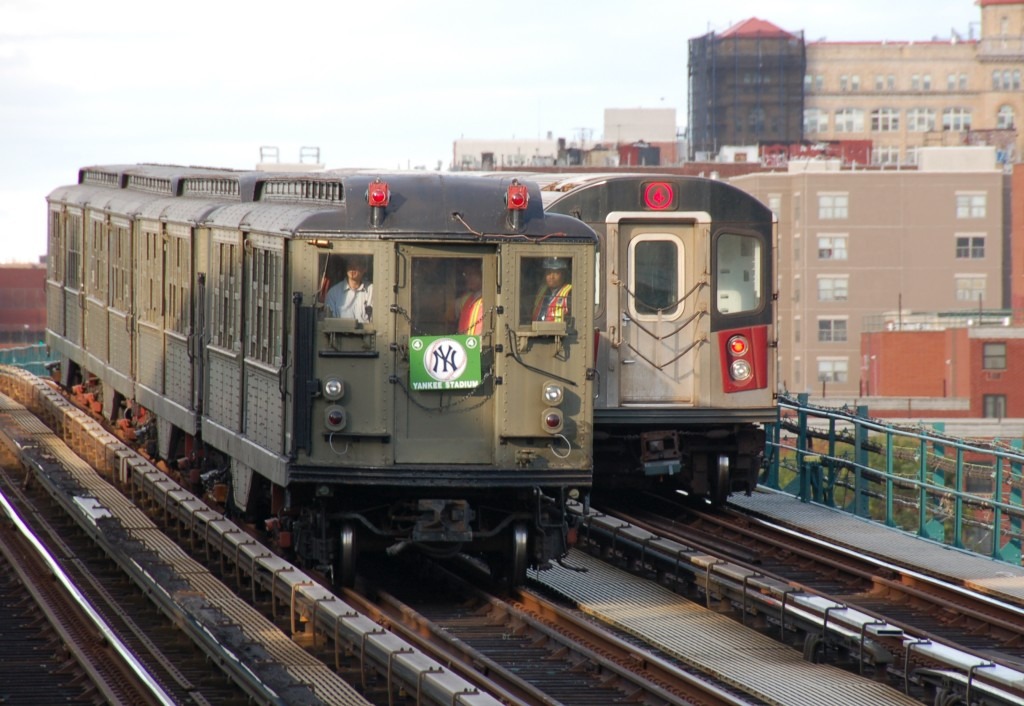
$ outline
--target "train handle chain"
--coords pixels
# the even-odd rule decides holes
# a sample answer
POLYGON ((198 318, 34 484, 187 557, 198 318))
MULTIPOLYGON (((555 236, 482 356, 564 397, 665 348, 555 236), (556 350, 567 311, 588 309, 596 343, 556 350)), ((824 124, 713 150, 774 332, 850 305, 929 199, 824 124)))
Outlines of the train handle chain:
POLYGON ((468 399, 472 397, 477 389, 487 383, 489 379, 493 377, 493 370, 488 370, 483 376, 480 385, 467 391, 460 397, 452 398, 447 404, 443 403, 443 394, 439 399, 439 406, 435 408, 423 404, 410 394, 410 390, 399 376, 392 376, 392 382, 402 388, 410 402, 420 409, 433 414, 451 411, 466 412, 477 408, 487 403, 489 395, 484 395, 473 405, 454 410, 454 408, 463 405, 468 399))

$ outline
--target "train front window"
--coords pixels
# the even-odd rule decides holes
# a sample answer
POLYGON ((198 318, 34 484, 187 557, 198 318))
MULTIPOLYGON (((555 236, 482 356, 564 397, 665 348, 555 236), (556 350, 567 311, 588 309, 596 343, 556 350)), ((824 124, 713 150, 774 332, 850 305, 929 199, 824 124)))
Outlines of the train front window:
POLYGON ((373 320, 373 255, 352 252, 321 256, 319 266, 321 281, 319 297, 326 310, 326 316, 334 318, 353 319, 361 323, 367 323, 373 320))
POLYGON ((572 297, 572 257, 548 256, 546 257, 522 257, 519 266, 520 293, 519 298, 519 325, 527 325, 534 321, 553 322, 567 321, 571 317, 572 297))
POLYGON ((487 312, 482 257, 413 257, 411 268, 411 318, 413 335, 447 335, 454 334, 483 335, 487 320, 487 312))
POLYGON ((756 237, 731 233, 722 233, 715 240, 715 297, 717 312, 725 314, 731 314, 755 311, 761 307, 763 295, 761 262, 762 258, 762 242, 756 237))
POLYGON ((629 288, 632 294, 632 314, 641 318, 672 317, 678 314, 683 305, 680 298, 682 247, 677 237, 667 234, 644 234, 634 239, 630 245, 629 288))

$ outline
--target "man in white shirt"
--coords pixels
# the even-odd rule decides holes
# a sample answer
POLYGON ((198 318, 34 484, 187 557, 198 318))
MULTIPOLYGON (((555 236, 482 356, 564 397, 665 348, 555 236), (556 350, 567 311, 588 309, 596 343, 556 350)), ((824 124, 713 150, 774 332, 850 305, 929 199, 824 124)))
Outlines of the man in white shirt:
POLYGON ((372 282, 366 282, 366 274, 369 268, 369 257, 364 255, 351 255, 347 257, 346 278, 329 289, 324 303, 333 317, 342 318, 351 318, 363 323, 370 321, 372 317, 372 282))

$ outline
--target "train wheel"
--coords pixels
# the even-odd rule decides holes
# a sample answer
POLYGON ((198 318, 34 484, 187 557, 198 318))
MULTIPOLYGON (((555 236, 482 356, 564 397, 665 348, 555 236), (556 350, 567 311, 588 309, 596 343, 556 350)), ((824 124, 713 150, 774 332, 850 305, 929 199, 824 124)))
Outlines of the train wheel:
POLYGON ((345 523, 341 528, 339 535, 339 548, 334 570, 334 583, 340 587, 352 587, 355 583, 357 558, 358 554, 356 532, 355 527, 349 523, 345 523))
POLYGON ((512 528, 508 559, 508 578, 510 587, 522 586, 526 581, 528 565, 528 529, 526 523, 522 522, 515 524, 512 528))
POLYGON ((711 480, 711 504, 715 507, 719 507, 724 506, 730 493, 731 487, 731 472, 729 456, 725 454, 722 454, 717 457, 717 462, 714 474, 711 480))

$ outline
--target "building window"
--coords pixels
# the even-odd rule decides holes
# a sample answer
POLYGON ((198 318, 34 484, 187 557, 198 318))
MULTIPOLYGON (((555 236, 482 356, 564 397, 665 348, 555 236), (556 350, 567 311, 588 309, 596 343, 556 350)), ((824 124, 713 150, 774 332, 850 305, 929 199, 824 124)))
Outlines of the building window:
POLYGON ((1015 115, 1012 106, 1005 104, 1000 106, 997 116, 996 125, 997 129, 1012 129, 1015 124, 1015 115))
POLYGON ((962 302, 978 303, 982 301, 986 290, 986 275, 980 275, 964 274, 962 275, 955 275, 956 300, 962 302))
POLYGON ((793 337, 794 343, 801 343, 801 317, 795 316, 792 321, 793 327, 793 337))
POLYGON ((836 318, 838 319, 818 319, 818 342, 847 342, 847 319, 836 318))
POLYGON ((848 76, 844 74, 840 76, 839 83, 839 90, 844 92, 848 90, 848 76))
POLYGON ((817 362, 819 382, 828 382, 845 383, 848 379, 848 360, 844 358, 819 358, 817 362))
POLYGON ((875 91, 882 91, 884 88, 884 76, 879 74, 875 76, 875 91))
POLYGON ((1007 365, 1007 347, 1005 342, 992 342, 983 344, 983 370, 1005 370, 1007 365))
POLYGON ((844 219, 848 218, 848 194, 844 193, 822 193, 818 195, 818 213, 819 219, 826 220, 844 219))
POLYGON ((1006 395, 994 394, 983 395, 983 417, 1001 419, 1006 416, 1006 410, 1007 406, 1006 395))
POLYGON ((922 90, 926 91, 930 91, 932 86, 932 78, 930 74, 924 74, 922 77, 922 90))
POLYGON ((985 240, 984 236, 956 236, 956 248, 955 255, 957 259, 983 259, 985 256, 985 240))
POLYGON ((818 259, 823 260, 847 260, 847 245, 848 237, 845 235, 820 235, 818 238, 818 259))
POLYGON ((913 74, 911 77, 911 90, 915 91, 919 91, 921 87, 920 76, 919 74, 913 74))
POLYGON ((767 205, 777 218, 781 212, 781 203, 782 199, 780 194, 769 194, 767 197, 767 205))
POLYGON ((943 111, 943 129, 951 131, 965 131, 971 129, 971 111, 966 108, 948 108, 943 111))
POLYGON ((907 129, 911 132, 925 132, 934 130, 936 123, 936 115, 934 110, 929 108, 912 108, 907 110, 907 129))
POLYGON ((806 135, 810 135, 828 131, 828 112, 817 108, 804 109, 804 121, 803 130, 806 135))
POLYGON ((823 75, 817 75, 805 74, 804 81, 805 90, 809 92, 814 91, 821 92, 823 88, 824 79, 823 75))
POLYGON ((848 275, 841 275, 837 276, 820 276, 817 281, 818 285, 818 301, 846 301, 848 298, 848 275))
POLYGON ((855 133, 864 132, 864 111, 856 108, 844 108, 836 111, 835 116, 835 132, 840 133, 855 133))
POLYGON ((851 90, 855 92, 860 90, 860 79, 859 75, 851 75, 850 80, 850 84, 851 90))
POLYGON ((871 114, 871 130, 874 132, 890 132, 899 130, 899 110, 894 108, 886 108, 875 109, 871 114))
POLYGON ((992 89, 998 91, 1010 91, 1019 90, 1021 86, 1021 73, 1019 69, 1013 70, 1009 69, 999 70, 997 69, 992 71, 992 89))
POLYGON ((955 197, 956 201, 956 218, 961 219, 984 218, 987 210, 986 197, 986 193, 957 193, 955 197))
POLYGON ((899 163, 900 151, 900 147, 895 145, 881 146, 876 145, 872 150, 872 163, 876 165, 895 165, 899 163))

